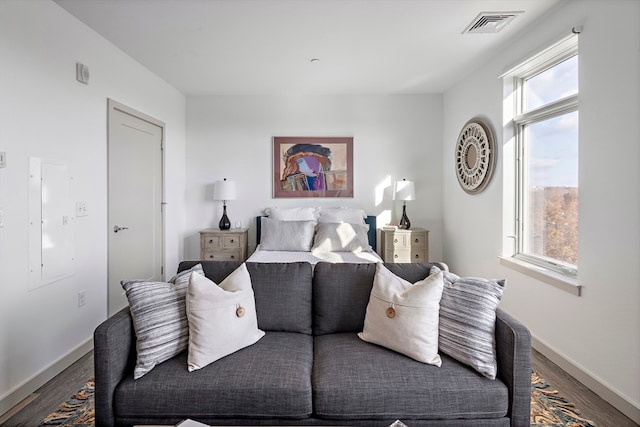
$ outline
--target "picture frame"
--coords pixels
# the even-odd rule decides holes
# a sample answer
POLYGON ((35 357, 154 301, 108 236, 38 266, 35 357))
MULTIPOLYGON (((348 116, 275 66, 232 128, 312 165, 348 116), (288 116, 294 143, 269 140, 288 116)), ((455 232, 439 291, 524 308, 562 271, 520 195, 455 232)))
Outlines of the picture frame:
POLYGON ((353 198, 353 137, 273 137, 273 198, 305 198, 309 197, 332 198, 353 198))

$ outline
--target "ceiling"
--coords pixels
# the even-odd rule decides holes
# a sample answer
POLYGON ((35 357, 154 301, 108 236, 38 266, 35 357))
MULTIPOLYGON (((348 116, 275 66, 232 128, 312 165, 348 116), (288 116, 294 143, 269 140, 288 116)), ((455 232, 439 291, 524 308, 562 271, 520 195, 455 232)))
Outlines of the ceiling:
POLYGON ((491 58, 525 27, 540 18, 562 0, 53 0, 59 5, 132 57, 186 95, 241 94, 387 94, 441 93, 491 58), (510 12, 523 11, 499 33, 477 34, 461 34, 480 12, 510 12))

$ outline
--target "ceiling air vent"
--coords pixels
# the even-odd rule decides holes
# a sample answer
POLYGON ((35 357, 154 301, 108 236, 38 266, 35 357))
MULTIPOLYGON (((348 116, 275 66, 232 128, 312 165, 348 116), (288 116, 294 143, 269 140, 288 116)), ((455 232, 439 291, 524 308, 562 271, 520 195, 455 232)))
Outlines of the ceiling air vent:
POLYGON ((496 33, 500 31, 517 16, 523 13, 523 11, 518 11, 514 12, 481 12, 465 29, 461 34, 470 33, 496 33))

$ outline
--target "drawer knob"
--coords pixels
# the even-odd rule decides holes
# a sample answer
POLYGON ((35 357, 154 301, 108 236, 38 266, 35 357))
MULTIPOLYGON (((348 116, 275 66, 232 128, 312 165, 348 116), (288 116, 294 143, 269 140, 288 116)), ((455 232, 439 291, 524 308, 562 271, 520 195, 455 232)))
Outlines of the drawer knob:
POLYGON ((209 239, 209 244, 212 244, 213 243, 213 239, 209 239))
POLYGON ((419 239, 417 237, 415 240, 415 243, 419 243, 419 239))
POLYGON ((214 258, 214 255, 210 254, 212 255, 209 255, 209 258, 212 259, 214 258))
POLYGON ((394 239, 394 243, 398 243, 398 239, 396 239, 398 238, 394 239))
POLYGON ((235 255, 231 255, 230 257, 231 259, 235 259, 235 255))
POLYGON ((419 258, 419 254, 415 254, 415 258, 418 259, 419 258))
POLYGON ((395 254, 394 257, 395 258, 397 259, 398 258, 398 254, 395 254))
POLYGON ((230 243, 233 244, 234 242, 233 238, 232 240, 231 238, 230 243))

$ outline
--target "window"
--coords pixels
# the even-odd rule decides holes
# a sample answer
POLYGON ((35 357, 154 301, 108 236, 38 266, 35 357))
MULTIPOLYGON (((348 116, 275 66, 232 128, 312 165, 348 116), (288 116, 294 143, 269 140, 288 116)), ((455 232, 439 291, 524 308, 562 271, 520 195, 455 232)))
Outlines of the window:
POLYGON ((578 54, 577 35, 562 41, 508 73, 514 97, 512 117, 515 146, 514 152, 515 164, 513 168, 514 180, 514 257, 520 260, 569 276, 577 276, 578 254, 578 119, 578 54))

